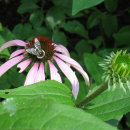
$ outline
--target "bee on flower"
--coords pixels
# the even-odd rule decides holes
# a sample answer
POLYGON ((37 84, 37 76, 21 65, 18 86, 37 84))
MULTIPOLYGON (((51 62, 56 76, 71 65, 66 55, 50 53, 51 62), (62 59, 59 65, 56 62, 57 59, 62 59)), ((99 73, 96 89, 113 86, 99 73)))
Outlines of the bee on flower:
POLYGON ((46 80, 45 79, 45 65, 46 63, 49 65, 50 71, 50 76, 51 80, 55 80, 62 83, 62 80, 60 75, 58 72, 58 70, 53 63, 54 59, 55 61, 61 70, 71 83, 72 85, 72 92, 76 100, 78 94, 79 88, 79 83, 74 71, 69 67, 71 66, 75 68, 76 70, 80 72, 84 79, 87 85, 89 86, 89 78, 87 74, 80 65, 80 64, 71 58, 70 59, 70 55, 67 49, 62 45, 57 45, 50 40, 50 39, 43 36, 33 37, 28 43, 23 42, 25 41, 18 40, 14 40, 7 42, 0 47, 0 52, 4 49, 11 46, 22 46, 25 48, 17 50, 10 55, 10 59, 6 62, 0 66, 0 76, 1 76, 12 67, 18 63, 17 67, 20 68, 19 73, 23 72, 29 65, 31 63, 33 63, 33 65, 31 69, 29 71, 26 77, 26 79, 24 85, 27 85, 42 81, 46 80), (23 61, 21 60, 26 59, 23 61), (69 63, 70 66, 68 66, 69 63))

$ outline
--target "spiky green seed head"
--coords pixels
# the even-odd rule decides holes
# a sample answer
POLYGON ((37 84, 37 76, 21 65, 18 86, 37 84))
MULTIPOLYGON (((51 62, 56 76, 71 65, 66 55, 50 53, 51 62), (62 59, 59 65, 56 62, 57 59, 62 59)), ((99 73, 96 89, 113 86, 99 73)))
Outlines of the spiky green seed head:
POLYGON ((125 92, 126 92, 125 87, 124 89, 124 84, 125 82, 130 90, 130 83, 129 85, 130 77, 130 55, 128 54, 126 54, 126 50, 124 51, 120 50, 122 51, 120 51, 116 53, 112 52, 109 57, 108 55, 106 60, 104 58, 105 62, 101 63, 98 64, 105 70, 105 72, 102 77, 102 78, 105 82, 108 81, 108 89, 111 90, 115 90, 116 87, 119 82, 121 89, 122 87, 125 92))

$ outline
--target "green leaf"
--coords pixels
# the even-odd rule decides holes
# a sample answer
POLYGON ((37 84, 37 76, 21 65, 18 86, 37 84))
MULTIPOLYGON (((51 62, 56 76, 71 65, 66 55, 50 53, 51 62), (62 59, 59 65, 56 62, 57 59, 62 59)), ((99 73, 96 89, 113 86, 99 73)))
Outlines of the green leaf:
POLYGON ((85 40, 82 40, 78 42, 75 47, 76 51, 77 51, 80 58, 83 59, 83 55, 85 52, 90 53, 91 53, 92 49, 92 45, 90 44, 85 40))
POLYGON ((109 121, 104 121, 107 123, 117 128, 117 124, 118 125, 120 121, 123 116, 124 115, 119 115, 121 116, 117 116, 117 118, 108 120, 109 121))
POLYGON ((36 3, 41 0, 21 0, 22 3, 36 3))
POLYGON ((99 4, 105 0, 73 0, 72 13, 72 15, 74 15, 80 11, 84 9, 86 9, 99 4))
POLYGON ((80 84, 78 96, 76 102, 76 104, 81 103, 79 102, 83 101, 89 91, 89 87, 86 85, 84 81, 77 79, 79 80, 79 84, 80 84))
MULTIPOLYGON (((8 50, 8 48, 6 48, 0 52, 1 55, 5 55, 10 56, 10 54, 8 50)), ((5 42, 4 38, 0 35, 0 48, 5 42)))
POLYGON ((101 44, 103 40, 102 36, 98 36, 96 39, 92 40, 88 40, 88 41, 89 44, 93 44, 96 48, 100 48, 99 47, 101 44))
POLYGON ((30 15, 30 21, 34 28, 40 27, 43 21, 44 17, 43 15, 43 11, 38 10, 36 11, 30 15))
POLYGON ((14 86, 12 87, 16 87, 23 86, 25 79, 25 75, 22 73, 18 73, 17 70, 16 66, 12 67, 8 72, 8 82, 11 83, 9 84, 14 86))
POLYGON ((0 90, 2 90, 9 89, 11 86, 8 81, 8 74, 7 73, 3 74, 0 78, 0 90))
POLYGON ((127 120, 127 123, 126 123, 129 128, 130 126, 130 112, 125 115, 127 120))
POLYGON ((17 10, 17 11, 19 14, 23 14, 27 12, 31 12, 36 9, 40 7, 38 6, 34 3, 28 2, 30 3, 24 3, 19 6, 17 10))
POLYGON ((65 34, 63 33, 65 32, 62 32, 57 29, 54 31, 53 42, 59 45, 60 44, 65 45, 63 46, 67 46, 67 39, 65 34))
POLYGON ((68 15, 71 15, 72 11, 72 0, 52 0, 53 3, 57 6, 65 13, 68 15))
POLYGON ((45 27, 41 26, 41 27, 36 28, 31 31, 29 36, 28 37, 28 38, 24 41, 28 43, 28 41, 32 39, 34 37, 40 36, 44 36, 50 38, 51 40, 52 36, 52 31, 51 31, 45 27))
POLYGON ((87 39, 88 39, 88 32, 86 31, 84 26, 79 22, 75 20, 71 21, 68 21, 66 24, 65 22, 61 24, 61 26, 59 27, 66 29, 64 30, 70 33, 75 33, 87 39))
POLYGON ((119 1, 115 0, 104 0, 104 2, 106 9, 110 12, 111 12, 115 11, 117 7, 117 2, 119 1))
POLYGON ((124 26, 121 28, 120 29, 118 32, 119 33, 123 33, 129 31, 130 31, 130 25, 125 25, 127 26, 124 26))
POLYGON ((101 78, 104 71, 103 70, 98 64, 99 62, 103 61, 103 58, 100 57, 94 54, 84 53, 84 62, 87 69, 87 70, 93 78, 97 85, 101 85, 99 84, 103 83, 102 78, 101 78))
POLYGON ((52 29, 57 25, 61 23, 65 18, 64 12, 59 8, 59 7, 55 6, 51 8, 47 11, 46 18, 46 25, 51 29, 52 29))
POLYGON ((62 11, 70 17, 73 17, 74 18, 83 16, 83 13, 79 13, 75 15, 72 15, 72 0, 51 0, 55 5, 59 7, 62 11))
POLYGON ((122 88, 120 88, 119 84, 115 87, 117 88, 113 91, 109 91, 107 90, 91 101, 89 102, 85 108, 87 112, 91 113, 96 116, 100 118, 105 121, 111 119, 113 119, 130 111, 130 102, 129 104, 130 96, 130 90, 126 87, 125 86, 126 90, 127 93, 124 92, 122 88))
MULTIPOLYGON (((104 58, 106 58, 106 56, 110 56, 111 51, 112 52, 116 53, 116 52, 121 50, 118 48, 105 48, 107 49, 100 50, 98 53, 98 55, 104 58)), ((121 49, 124 50, 125 52, 125 49, 121 49)))
POLYGON ((88 29, 92 28, 98 24, 99 24, 102 17, 103 16, 107 13, 102 13, 101 11, 97 10, 93 12, 89 17, 87 21, 87 25, 88 29))
MULTIPOLYGON (((130 36, 129 38, 130 34, 130 31, 126 31, 128 32, 120 33, 114 33, 113 36, 115 39, 116 40, 122 43, 123 44, 129 44, 130 40, 130 36)), ((120 43, 120 45, 121 45, 121 44, 120 43)))
POLYGON ((59 104, 49 99, 45 99, 42 97, 36 97, 31 99, 27 98, 10 98, 0 103, 0 120, 1 118, 0 127, 2 129, 30 129, 59 130, 80 130, 78 129, 85 130, 115 130, 117 129, 113 127, 90 114, 85 112, 80 109, 66 105, 62 104, 59 104), (8 123, 7 121, 8 118, 8 123))
POLYGON ((70 90, 64 85, 54 80, 46 80, 48 81, 44 81, 36 83, 31 85, 25 86, 20 87, 16 89, 4 90, 5 91, 1 90, 0 93, 0 97, 7 98, 22 97, 26 97, 33 98, 31 97, 41 96, 41 95, 45 98, 53 99, 54 100, 60 103, 71 105, 74 105, 74 101, 73 103, 72 99, 74 100, 73 96, 70 90), (6 94, 4 93, 8 92, 10 93, 6 94))
POLYGON ((102 26, 104 30, 104 31, 108 37, 110 37, 112 33, 116 32, 118 28, 117 18, 115 16, 111 15, 105 15, 102 19, 102 26))
POLYGON ((3 27, 3 31, 0 31, 0 35, 4 38, 5 42, 12 40, 13 40, 13 35, 9 29, 3 27))
POLYGON ((3 31, 2 25, 0 21, 0 31, 3 31))
POLYGON ((23 40, 27 38, 29 35, 32 29, 31 25, 30 24, 26 24, 22 25, 23 24, 17 24, 14 28, 12 32, 14 34, 15 38, 15 39, 19 39, 23 40))
POLYGON ((129 26, 125 26, 121 28, 118 32, 113 34, 114 39, 117 41, 116 46, 119 46, 125 44, 129 44, 130 40, 130 36, 129 38, 130 34, 130 26, 128 25, 129 26))

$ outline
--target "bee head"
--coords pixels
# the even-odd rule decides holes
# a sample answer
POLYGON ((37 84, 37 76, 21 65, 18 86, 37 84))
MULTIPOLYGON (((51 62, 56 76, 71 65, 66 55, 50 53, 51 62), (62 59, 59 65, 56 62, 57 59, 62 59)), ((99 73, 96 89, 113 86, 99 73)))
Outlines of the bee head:
POLYGON ((45 51, 43 50, 39 51, 38 52, 37 58, 42 59, 45 55, 45 51))

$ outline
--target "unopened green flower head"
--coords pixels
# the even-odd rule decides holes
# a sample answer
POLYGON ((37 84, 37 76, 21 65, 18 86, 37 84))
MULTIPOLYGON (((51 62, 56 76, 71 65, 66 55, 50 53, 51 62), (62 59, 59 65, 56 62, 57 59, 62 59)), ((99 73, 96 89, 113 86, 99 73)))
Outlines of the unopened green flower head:
POLYGON ((127 52, 126 51, 122 51, 122 50, 116 53, 112 52, 109 57, 108 55, 107 57, 106 55, 107 59, 103 59, 106 61, 103 63, 98 64, 101 66, 102 66, 105 71, 105 72, 102 77, 103 80, 108 81, 108 89, 111 90, 109 89, 115 90, 115 89, 117 85, 117 84, 121 84, 120 85, 126 93, 126 91, 124 85, 125 82, 130 90, 129 80, 130 82, 130 55, 125 53, 127 52))

